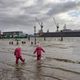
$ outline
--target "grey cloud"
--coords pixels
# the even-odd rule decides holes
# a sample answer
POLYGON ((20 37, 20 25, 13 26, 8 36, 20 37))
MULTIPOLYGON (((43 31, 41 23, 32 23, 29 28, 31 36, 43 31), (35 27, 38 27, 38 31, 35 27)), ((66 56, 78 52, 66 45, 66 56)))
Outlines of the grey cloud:
POLYGON ((53 5, 50 4, 46 6, 49 7, 50 6, 51 7, 51 11, 50 9, 48 13, 47 14, 47 15, 51 15, 49 16, 54 15, 68 11, 72 9, 75 9, 77 5, 76 4, 75 2, 66 2, 68 3, 64 3, 52 4, 53 5))
MULTIPOLYGON (((44 18, 45 14, 47 16, 51 16, 61 13, 68 11, 72 9, 74 9, 78 6, 79 6, 80 3, 76 4, 76 2, 71 1, 64 3, 60 3, 50 4, 52 3, 45 5, 44 4, 43 0, 37 0, 37 5, 32 6, 27 8, 23 8, 25 11, 26 14, 27 12, 31 15, 36 14, 36 17, 38 13, 39 15, 41 11, 44 10, 44 12, 46 8, 48 11, 47 13, 43 14, 42 14, 44 18)), ((39 16, 38 15, 38 17, 39 17, 39 16)), ((43 19, 43 18, 42 17, 42 19, 43 19)), ((46 19, 46 18, 45 17, 45 19, 46 19)))
POLYGON ((77 4, 78 7, 80 7, 80 0, 77 4))
POLYGON ((8 18, 6 17, 1 20, 0 19, 0 23, 8 25, 8 24, 13 25, 24 25, 25 26, 32 23, 28 22, 32 20, 28 17, 23 16, 19 16, 17 17, 13 17, 15 18, 9 17, 8 18))
POLYGON ((22 28, 25 29, 29 29, 33 27, 36 22, 35 19, 35 17, 39 18, 40 22, 41 21, 45 20, 44 21, 50 18, 48 17, 51 16, 61 13, 65 12, 72 9, 76 8, 76 4, 77 5, 79 6, 80 3, 77 3, 77 4, 74 2, 60 3, 50 4, 52 3, 45 5, 44 4, 44 0, 37 0, 37 1, 35 0, 35 4, 28 7, 26 7, 23 5, 25 2, 25 0, 21 1, 22 0, 18 1, 20 0, 0 0, 0 26, 1 24, 0 28, 2 29, 4 27, 10 28, 13 27, 16 29, 16 25, 17 26, 20 28, 24 27, 22 28), (15 12, 11 15, 8 14, 11 9, 15 9, 13 8, 18 8, 21 10, 19 11, 24 11, 24 13, 20 15, 19 13, 16 15, 14 15, 15 12), (49 11, 45 13, 41 13, 41 11, 46 11, 44 10, 48 10, 49 11))
POLYGON ((16 7, 22 4, 23 2, 15 0, 0 0, 0 7, 5 8, 12 7, 16 7))

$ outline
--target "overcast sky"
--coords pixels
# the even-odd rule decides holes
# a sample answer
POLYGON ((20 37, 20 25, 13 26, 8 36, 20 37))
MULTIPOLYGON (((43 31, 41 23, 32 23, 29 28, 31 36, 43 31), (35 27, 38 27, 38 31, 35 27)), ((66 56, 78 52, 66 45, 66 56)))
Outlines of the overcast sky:
POLYGON ((39 26, 38 22, 43 22, 43 27, 45 33, 49 28, 49 31, 56 31, 56 27, 53 19, 54 16, 56 23, 58 23, 60 28, 59 29, 59 30, 63 29, 64 24, 66 24, 67 28, 70 29, 80 29, 80 0, 0 0, 0 29, 2 32, 5 31, 22 31, 28 33, 33 33, 34 31, 34 26, 38 27, 37 28, 37 32, 40 28, 40 24, 39 26), (36 17, 37 19, 37 20, 35 19, 36 17))

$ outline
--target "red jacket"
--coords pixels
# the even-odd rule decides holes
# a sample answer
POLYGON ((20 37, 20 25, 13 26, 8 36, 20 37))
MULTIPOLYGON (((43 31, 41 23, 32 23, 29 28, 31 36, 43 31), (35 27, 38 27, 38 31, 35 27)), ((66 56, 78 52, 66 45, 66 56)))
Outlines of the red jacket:
POLYGON ((34 52, 34 54, 37 53, 37 55, 41 55, 43 51, 44 52, 45 52, 41 47, 37 47, 34 52))
POLYGON ((20 57, 21 55, 21 48, 16 48, 14 52, 14 54, 16 57, 20 57))

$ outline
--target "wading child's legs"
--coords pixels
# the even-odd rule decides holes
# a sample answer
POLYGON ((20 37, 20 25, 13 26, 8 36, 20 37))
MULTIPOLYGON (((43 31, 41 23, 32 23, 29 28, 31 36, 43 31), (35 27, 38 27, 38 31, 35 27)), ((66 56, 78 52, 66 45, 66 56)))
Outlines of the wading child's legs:
POLYGON ((18 64, 19 58, 20 57, 16 57, 16 64, 18 64))
POLYGON ((40 60, 41 59, 41 55, 37 55, 37 60, 40 60))
POLYGON ((19 58, 24 64, 25 60, 26 59, 23 59, 20 55, 20 57, 16 57, 16 64, 18 64, 19 58))
POLYGON ((21 56, 20 59, 24 64, 25 60, 25 58, 24 60, 21 56))

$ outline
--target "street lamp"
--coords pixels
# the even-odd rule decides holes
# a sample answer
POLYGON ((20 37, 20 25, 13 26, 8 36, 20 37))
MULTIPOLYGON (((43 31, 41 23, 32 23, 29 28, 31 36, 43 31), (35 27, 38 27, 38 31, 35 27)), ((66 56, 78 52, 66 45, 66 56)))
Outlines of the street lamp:
POLYGON ((34 26, 34 44, 36 44, 36 26, 34 26))
POLYGON ((63 34, 62 36, 63 32, 62 34, 63 31, 61 29, 61 41, 63 41, 63 34))

